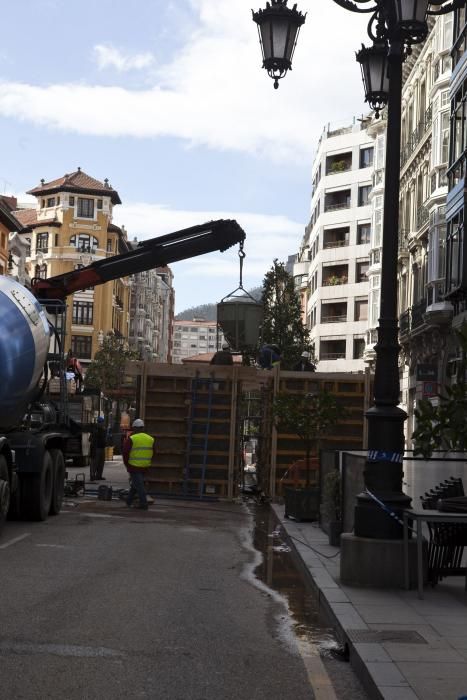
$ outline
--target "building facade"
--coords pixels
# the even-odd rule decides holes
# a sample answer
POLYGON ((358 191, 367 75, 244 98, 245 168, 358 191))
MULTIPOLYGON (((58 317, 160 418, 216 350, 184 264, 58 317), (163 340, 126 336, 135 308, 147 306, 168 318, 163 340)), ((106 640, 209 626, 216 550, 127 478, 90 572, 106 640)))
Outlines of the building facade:
POLYGON ((16 205, 16 199, 10 197, 0 196, 0 274, 5 275, 10 274, 12 266, 12 261, 10 253, 10 247, 9 242, 11 233, 21 230, 21 225, 13 213, 16 205))
MULTIPOLYGON (((41 181, 40 185, 27 192, 34 196, 37 202, 35 208, 15 210, 14 214, 23 227, 21 235, 30 243, 29 255, 26 260, 31 276, 47 278, 87 266, 92 262, 129 250, 126 232, 112 223, 113 207, 121 203, 118 192, 112 188, 108 181, 100 182, 79 169, 51 182, 41 181)), ((84 367, 93 359, 103 335, 111 332, 124 339, 128 338, 129 314, 129 278, 122 278, 72 295, 67 300, 67 317, 66 340, 68 347, 84 367)))
POLYGON ((184 358, 203 354, 216 352, 217 348, 221 346, 224 339, 222 332, 218 328, 216 321, 208 321, 201 319, 195 319, 191 321, 181 320, 174 321, 173 362, 176 363, 181 363, 184 358))
POLYGON ((372 208, 370 194, 372 189, 374 144, 366 129, 369 120, 362 120, 344 128, 333 130, 326 128, 320 138, 312 171, 312 187, 311 214, 294 268, 295 285, 301 296, 303 313, 314 345, 318 371, 363 371, 365 367, 364 358, 368 320, 368 274, 372 208))
POLYGON ((449 150, 449 84, 451 72, 450 49, 452 41, 452 12, 431 21, 431 31, 425 43, 406 61, 402 101, 401 167, 399 233, 399 327, 402 352, 400 357, 401 403, 408 415, 406 426, 407 447, 412 448, 411 436, 415 427, 414 412, 420 399, 433 396, 446 373, 447 349, 451 332, 452 304, 444 296, 445 278, 447 171, 449 150))

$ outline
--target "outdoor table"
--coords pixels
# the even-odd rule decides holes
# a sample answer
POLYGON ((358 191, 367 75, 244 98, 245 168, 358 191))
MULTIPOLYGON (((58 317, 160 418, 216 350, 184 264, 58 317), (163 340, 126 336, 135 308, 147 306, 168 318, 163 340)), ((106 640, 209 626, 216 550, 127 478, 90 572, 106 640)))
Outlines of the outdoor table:
POLYGON ((403 540, 404 562, 404 576, 405 588, 409 590, 409 520, 413 520, 413 526, 416 532, 417 548, 417 579, 418 597, 423 600, 423 547, 422 526, 423 522, 451 524, 456 524, 467 523, 467 513, 455 513, 441 512, 437 510, 423 509, 414 509, 412 510, 404 510, 403 515, 403 540))

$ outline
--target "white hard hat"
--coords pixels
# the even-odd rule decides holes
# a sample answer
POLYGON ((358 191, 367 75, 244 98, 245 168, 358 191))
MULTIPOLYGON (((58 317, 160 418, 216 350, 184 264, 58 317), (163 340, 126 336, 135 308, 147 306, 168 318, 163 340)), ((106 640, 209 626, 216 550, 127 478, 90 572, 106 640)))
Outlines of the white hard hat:
POLYGON ((141 419, 137 419, 133 421, 132 426, 134 428, 143 428, 144 426, 144 421, 141 419))

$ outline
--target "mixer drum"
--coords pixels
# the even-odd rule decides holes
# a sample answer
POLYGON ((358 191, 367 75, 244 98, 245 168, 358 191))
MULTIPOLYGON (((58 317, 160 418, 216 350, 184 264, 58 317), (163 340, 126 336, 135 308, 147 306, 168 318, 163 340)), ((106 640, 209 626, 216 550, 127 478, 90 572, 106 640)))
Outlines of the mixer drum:
POLYGON ((9 277, 0 275, 0 430, 9 430, 20 422, 30 402, 36 396, 38 383, 47 357, 50 340, 50 332, 48 322, 44 311, 33 295, 24 287, 9 277))

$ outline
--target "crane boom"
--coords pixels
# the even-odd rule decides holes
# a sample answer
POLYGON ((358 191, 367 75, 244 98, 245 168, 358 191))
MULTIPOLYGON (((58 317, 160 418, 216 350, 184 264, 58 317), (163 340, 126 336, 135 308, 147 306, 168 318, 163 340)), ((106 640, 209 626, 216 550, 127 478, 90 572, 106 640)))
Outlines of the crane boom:
POLYGON ((215 251, 224 251, 237 243, 243 242, 246 234, 236 220, 216 220, 151 239, 139 243, 137 248, 119 255, 96 261, 85 267, 46 279, 36 278, 32 279, 32 291, 38 299, 64 299, 74 292, 87 289, 116 279, 215 251))

